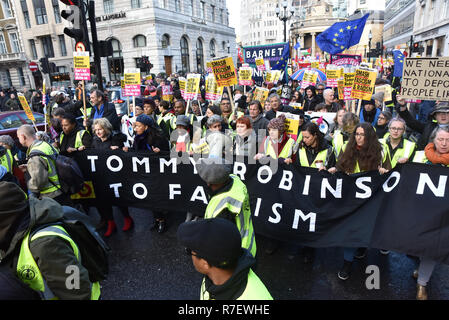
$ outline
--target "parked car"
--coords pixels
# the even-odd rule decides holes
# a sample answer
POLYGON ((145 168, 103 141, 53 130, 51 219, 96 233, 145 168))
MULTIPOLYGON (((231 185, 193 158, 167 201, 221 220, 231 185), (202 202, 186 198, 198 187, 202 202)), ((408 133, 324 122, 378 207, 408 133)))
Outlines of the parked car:
MULTIPOLYGON (((16 142, 16 144, 18 140, 17 135, 17 130, 20 126, 24 124, 28 124, 33 125, 33 123, 26 115, 25 111, 9 111, 7 112, 0 112, 0 135, 10 135, 16 142)), ((37 125, 38 130, 43 131, 45 130, 45 118, 44 114, 33 112, 34 117, 36 121, 35 120, 36 127, 37 125)))

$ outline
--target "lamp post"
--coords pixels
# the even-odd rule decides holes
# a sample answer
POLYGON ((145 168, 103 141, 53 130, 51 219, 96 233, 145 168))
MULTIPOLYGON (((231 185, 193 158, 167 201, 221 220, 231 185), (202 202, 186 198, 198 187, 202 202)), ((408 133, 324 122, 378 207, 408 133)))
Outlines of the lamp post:
POLYGON ((275 11, 276 15, 284 24, 284 42, 288 41, 287 40, 287 35, 286 24, 289 19, 294 15, 295 11, 294 7, 290 7, 289 13, 287 12, 288 6, 288 1, 282 1, 283 12, 281 14, 281 11, 279 7, 279 4, 277 4, 275 11))
POLYGON ((369 41, 368 48, 369 48, 368 55, 368 61, 370 61, 371 53, 371 46, 372 34, 371 29, 368 36, 369 41))

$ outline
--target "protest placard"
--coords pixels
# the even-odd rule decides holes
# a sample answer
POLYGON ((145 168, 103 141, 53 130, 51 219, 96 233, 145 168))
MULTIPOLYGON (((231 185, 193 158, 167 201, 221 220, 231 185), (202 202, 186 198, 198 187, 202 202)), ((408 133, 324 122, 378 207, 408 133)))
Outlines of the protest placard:
POLYGON ((83 51, 85 52, 73 52, 74 66, 74 79, 77 80, 91 80, 90 71, 90 61, 89 52, 83 51))
POLYGON ((255 59, 255 63, 257 68, 257 70, 261 71, 265 71, 266 69, 264 59, 263 57, 259 57, 255 59))
POLYGON ((404 98, 411 99, 445 101, 449 101, 449 57, 439 57, 437 58, 405 58, 400 95, 404 98))
POLYGON ((374 90, 375 82, 377 75, 377 71, 373 69, 363 69, 361 68, 356 70, 353 87, 352 88, 351 97, 355 99, 370 100, 372 96, 374 90))
POLYGON ((235 85, 237 84, 237 75, 232 57, 226 57, 220 59, 214 60, 211 62, 213 70, 214 75, 219 87, 225 87, 235 85))
POLYGON ((296 140, 298 136, 298 131, 300 119, 300 116, 295 114, 288 113, 282 112, 276 112, 276 117, 278 117, 282 114, 285 115, 285 131, 292 139, 296 140))
POLYGON ((392 89, 390 85, 383 85, 381 86, 375 87, 375 93, 382 92, 384 93, 384 97, 383 102, 390 101, 392 101, 392 89))
POLYGON ((193 100, 197 99, 197 94, 198 96, 200 82, 201 76, 200 74, 188 74, 187 79, 185 93, 184 98, 185 96, 185 100, 193 100))
POLYGON ((30 107, 29 106, 27 101, 25 97, 22 93, 18 93, 18 98, 22 107, 24 110, 29 120, 30 119, 34 124, 35 120, 35 119, 30 107))
POLYGON ((318 72, 317 72, 313 70, 306 70, 304 73, 303 78, 301 84, 301 88, 304 89, 308 87, 309 86, 315 86, 318 76, 318 72))
POLYGON ((222 95, 223 89, 223 87, 218 87, 218 85, 213 74, 209 74, 206 78, 206 99, 209 100, 215 101, 220 99, 222 95))
POLYGON ((260 87, 256 87, 255 91, 254 92, 253 100, 258 100, 261 104, 263 106, 265 105, 265 101, 267 100, 269 92, 269 89, 260 87))
POLYGON ((244 86, 248 85, 248 86, 252 85, 253 81, 252 80, 252 68, 248 67, 241 67, 239 70, 239 85, 243 85, 244 86))
POLYGON ((184 100, 185 98, 186 81, 187 80, 183 77, 180 77, 178 81, 182 97, 183 97, 184 100))
POLYGON ((163 85, 162 88, 162 99, 165 101, 172 102, 173 98, 173 89, 171 85, 163 85))
POLYGON ((290 103, 289 105, 295 109, 298 110, 303 110, 304 106, 302 104, 298 103, 290 103))
POLYGON ((351 97, 352 88, 354 83, 355 73, 356 72, 349 72, 343 74, 343 88, 344 100, 353 100, 351 97))
POLYGON ((124 77, 125 87, 125 95, 128 96, 134 96, 132 97, 139 96, 141 93, 140 86, 141 84, 140 79, 140 69, 136 68, 127 68, 129 69, 125 69, 124 77))
POLYGON ((338 81, 342 76, 343 72, 341 71, 344 70, 340 67, 333 65, 328 65, 326 69, 327 86, 333 88, 334 88, 338 86, 338 81))

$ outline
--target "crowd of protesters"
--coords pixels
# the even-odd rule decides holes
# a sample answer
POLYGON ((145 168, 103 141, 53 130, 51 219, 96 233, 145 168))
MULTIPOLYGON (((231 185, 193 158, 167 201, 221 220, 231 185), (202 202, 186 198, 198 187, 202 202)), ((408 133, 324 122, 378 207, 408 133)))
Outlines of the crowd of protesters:
MULTIPOLYGON (((142 95, 136 99, 136 105, 129 105, 128 115, 119 115, 108 94, 109 83, 103 92, 94 87, 86 93, 88 111, 85 115, 80 85, 74 90, 62 88, 51 88, 46 93, 53 130, 36 136, 38 140, 44 140, 63 155, 70 156, 89 148, 147 152, 151 154, 186 153, 190 155, 198 154, 205 158, 227 158, 234 156, 250 157, 257 160, 267 156, 292 166, 313 167, 333 173, 340 171, 349 174, 376 170, 383 175, 400 163, 417 162, 449 166, 449 104, 445 102, 427 101, 408 103, 398 95, 399 89, 397 80, 393 86, 392 101, 384 101, 384 94, 374 94, 372 99, 362 101, 358 112, 351 101, 339 100, 336 88, 328 88, 325 82, 303 88, 300 81, 279 84, 265 83, 261 86, 271 90, 266 101, 252 100, 256 86, 234 86, 231 93, 225 89, 222 98, 216 101, 207 101, 203 80, 197 100, 185 101, 181 95, 177 74, 167 78, 161 75, 152 80, 144 80, 142 88, 142 95), (317 124, 310 120, 310 112, 335 112, 334 122, 330 124, 327 132, 322 132, 317 124), (285 115, 278 116, 277 111, 298 114, 300 119, 297 137, 293 138, 287 133, 285 115), (123 130, 125 119, 131 119, 133 139, 129 140, 123 130), (166 101, 162 95, 163 85, 172 85, 173 96, 166 101), (291 94, 286 97, 281 89, 286 86, 291 87, 291 94)), ((32 132, 26 128, 19 130, 20 146, 6 136, 0 136, 0 157, 9 152, 13 158, 12 164, 1 163, 6 170, 12 174, 19 171, 13 169, 27 160, 27 149, 35 143, 32 132)), ((27 183, 20 184, 31 193, 37 193, 49 178, 48 169, 41 169, 42 163, 35 158, 20 170, 28 173, 27 183)), ((427 299, 426 286, 436 263, 421 256, 421 264, 414 274, 418 281, 417 299, 427 299)), ((349 279, 354 258, 360 259, 365 256, 367 248, 344 248, 343 264, 337 275, 342 280, 349 279)), ((101 219, 98 229, 104 231, 103 235, 110 238, 117 228, 112 216, 112 206, 104 204, 96 204, 101 219)), ((14 92, 0 92, 0 110, 14 110, 21 109, 14 92)), ((24 91, 25 96, 35 112, 43 112, 42 93, 38 91, 24 91)), ((162 234, 167 228, 166 213, 154 211, 154 223, 152 228, 162 234)), ((125 222, 123 232, 132 229, 134 223, 127 207, 120 207, 125 222)), ((69 198, 56 190, 46 193, 62 204, 75 205, 69 198)), ((305 264, 313 260, 314 249, 305 247, 303 251, 305 264)), ((376 86, 392 84, 387 72, 376 80, 376 86)), ((272 254, 280 244, 272 241, 265 250, 267 254, 272 254)), ((186 221, 199 218, 187 213, 186 221)), ((292 257, 298 252, 296 247, 291 252, 292 257)), ((4 174, 1 179, 12 178, 4 174)), ((381 250, 381 254, 388 254, 387 250, 381 250)))

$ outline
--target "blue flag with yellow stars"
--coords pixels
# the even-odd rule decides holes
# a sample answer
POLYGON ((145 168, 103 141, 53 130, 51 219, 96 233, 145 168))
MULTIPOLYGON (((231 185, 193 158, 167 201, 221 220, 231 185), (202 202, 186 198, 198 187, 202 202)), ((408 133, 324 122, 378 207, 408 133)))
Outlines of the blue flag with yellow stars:
POLYGON ((273 65, 271 67, 272 70, 283 70, 284 72, 284 81, 287 82, 288 82, 288 78, 287 69, 288 61, 290 57, 290 46, 289 42, 287 42, 284 47, 282 55, 280 59, 273 65))
POLYGON ((399 50, 397 49, 393 51, 394 57, 394 69, 393 76, 396 77, 402 77, 404 60, 404 54, 399 50))
POLYGON ((335 54, 340 53, 346 49, 351 47, 359 43, 361 35, 362 35, 369 13, 359 19, 343 22, 339 22, 335 23, 330 27, 317 36, 316 40, 318 45, 322 51, 327 52, 331 54, 335 54))

